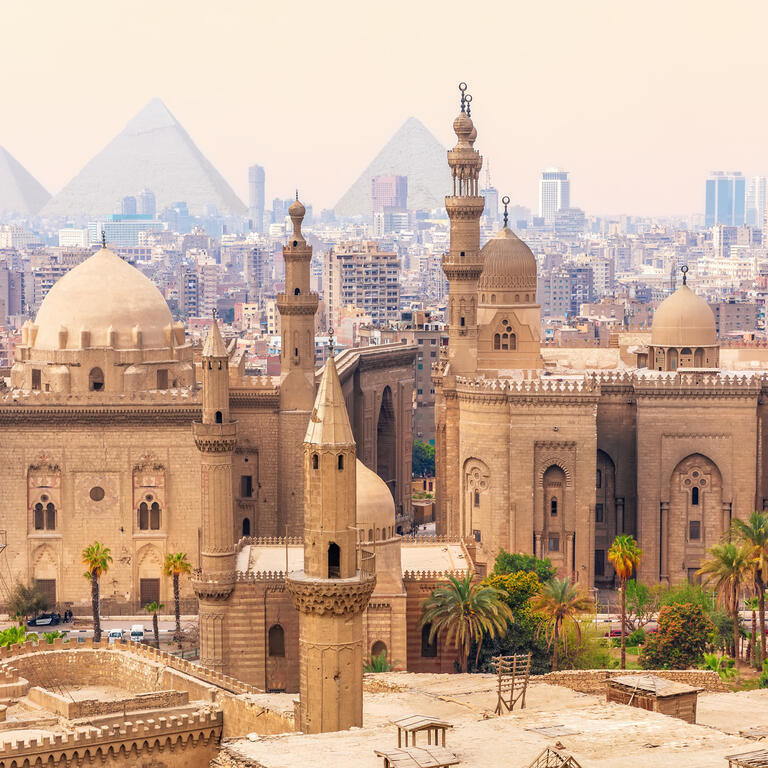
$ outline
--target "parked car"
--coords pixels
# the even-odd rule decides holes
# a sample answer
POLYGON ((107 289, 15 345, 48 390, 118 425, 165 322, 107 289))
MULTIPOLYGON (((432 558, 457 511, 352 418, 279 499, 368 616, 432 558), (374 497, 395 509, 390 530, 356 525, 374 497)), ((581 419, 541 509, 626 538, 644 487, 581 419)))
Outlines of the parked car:
POLYGON ((124 631, 118 628, 109 630, 108 637, 108 641, 110 644, 115 642, 122 641, 124 637, 124 631))
POLYGON ((30 626, 37 626, 35 627, 58 625, 60 622, 60 615, 56 613, 44 613, 38 615, 26 623, 30 626))
POLYGON ((143 625, 139 624, 135 624, 131 626, 130 635, 130 640, 137 642, 143 642, 144 638, 144 629, 143 625))

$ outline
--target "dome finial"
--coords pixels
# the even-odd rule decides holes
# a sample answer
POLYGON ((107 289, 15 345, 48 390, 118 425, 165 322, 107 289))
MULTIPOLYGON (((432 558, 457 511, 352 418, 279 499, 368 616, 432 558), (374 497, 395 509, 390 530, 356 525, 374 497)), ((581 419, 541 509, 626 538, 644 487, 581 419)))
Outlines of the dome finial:
POLYGON ((329 353, 329 357, 334 358, 334 340, 333 338, 334 334, 334 330, 331 326, 328 331, 329 340, 328 343, 329 353))
POLYGON ((217 309, 214 307, 212 310, 212 317, 214 321, 217 319, 217 309))
POLYGON ((102 239, 102 248, 106 250, 106 232, 105 228, 102 228, 102 233, 101 231, 102 239))
POLYGON ((463 97, 466 104, 466 113, 468 117, 471 117, 471 109, 472 95, 468 94, 464 97, 463 97))
POLYGON ((507 228, 508 224, 508 206, 510 202, 510 197, 505 195, 502 199, 501 203, 502 202, 504 206, 504 212, 503 216, 504 224, 504 228, 507 228))
POLYGON ((467 84, 463 81, 459 83, 458 87, 461 93, 461 100, 460 105, 462 113, 466 112, 466 101, 467 97, 466 97, 465 93, 467 89, 467 84))
POLYGON ((687 285, 687 274, 689 270, 688 266, 684 264, 681 268, 681 270, 683 277, 683 285, 687 285))

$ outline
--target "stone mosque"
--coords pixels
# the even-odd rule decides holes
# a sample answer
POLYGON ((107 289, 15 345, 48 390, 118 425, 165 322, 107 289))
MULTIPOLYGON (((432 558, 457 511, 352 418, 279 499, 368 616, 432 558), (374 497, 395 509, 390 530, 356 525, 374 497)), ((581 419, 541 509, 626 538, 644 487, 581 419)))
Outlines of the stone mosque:
POLYGON ((682 285, 657 308, 650 333, 620 334, 610 349, 593 350, 543 347, 540 343, 540 308, 536 299, 537 265, 531 250, 506 225, 481 247, 479 227, 484 201, 477 191, 482 159, 475 147, 477 132, 462 94, 461 112, 453 123, 458 143, 447 153, 454 188, 445 201, 451 227, 450 250, 442 262, 449 282, 449 353, 432 369, 436 392, 436 452, 438 531, 451 539, 474 539, 478 572, 489 570, 499 549, 551 558, 559 573, 585 585, 610 586, 614 575, 606 554, 616 534, 634 534, 644 553, 638 573, 643 580, 673 584, 693 578, 708 548, 718 542, 733 520, 768 507, 768 475, 764 453, 768 432, 768 366, 763 349, 719 349, 712 310, 687 283, 684 266, 682 285))

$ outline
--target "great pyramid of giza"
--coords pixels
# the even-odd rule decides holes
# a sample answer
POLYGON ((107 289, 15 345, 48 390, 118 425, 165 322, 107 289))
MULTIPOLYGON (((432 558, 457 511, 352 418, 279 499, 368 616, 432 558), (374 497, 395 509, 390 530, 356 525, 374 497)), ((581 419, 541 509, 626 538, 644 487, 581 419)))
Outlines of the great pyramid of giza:
POLYGON ((152 99, 105 148, 88 162, 84 167, 44 208, 40 215, 55 217, 86 215, 96 216, 112 213, 123 197, 137 194, 145 187, 155 194, 158 212, 176 201, 186 201, 191 214, 203 214, 206 204, 213 203, 221 214, 245 215, 246 208, 227 182, 196 146, 188 134, 160 99, 152 99))
POLYGON ((0 145, 0 215, 18 214, 24 216, 35 216, 51 197, 45 188, 6 150, 0 145))
POLYGON ((334 209, 339 216, 369 215, 371 211, 371 178, 378 175, 402 175, 408 177, 408 208, 412 210, 440 208, 444 206, 444 199, 450 188, 451 184, 445 149, 429 130, 416 118, 410 116, 396 132, 337 203, 334 209))

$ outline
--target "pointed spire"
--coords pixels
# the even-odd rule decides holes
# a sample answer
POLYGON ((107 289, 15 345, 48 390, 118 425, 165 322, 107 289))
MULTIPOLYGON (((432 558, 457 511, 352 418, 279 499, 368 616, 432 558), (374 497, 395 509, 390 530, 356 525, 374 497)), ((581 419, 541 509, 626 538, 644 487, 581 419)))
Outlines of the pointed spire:
POLYGON ((330 356, 325 365, 305 438, 305 443, 321 446, 346 445, 354 445, 355 441, 352 431, 334 357, 330 356))
POLYGON ((222 337, 216 315, 216 311, 214 308, 213 313, 213 319, 202 352, 203 357, 224 358, 228 357, 227 350, 222 337))

